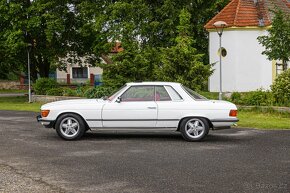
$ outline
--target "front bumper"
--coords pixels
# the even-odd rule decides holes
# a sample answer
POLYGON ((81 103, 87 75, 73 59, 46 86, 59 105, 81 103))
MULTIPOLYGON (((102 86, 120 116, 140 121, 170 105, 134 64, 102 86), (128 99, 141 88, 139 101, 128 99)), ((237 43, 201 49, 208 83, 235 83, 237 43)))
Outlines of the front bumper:
POLYGON ((44 127, 49 128, 53 128, 54 126, 55 121, 53 120, 48 120, 42 119, 41 115, 38 115, 36 118, 38 123, 39 121, 44 127))

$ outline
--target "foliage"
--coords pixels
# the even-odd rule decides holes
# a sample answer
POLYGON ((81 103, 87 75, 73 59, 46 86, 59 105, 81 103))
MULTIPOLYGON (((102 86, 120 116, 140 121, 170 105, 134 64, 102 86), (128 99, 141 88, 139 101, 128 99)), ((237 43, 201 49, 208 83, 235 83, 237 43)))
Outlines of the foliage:
POLYGON ((99 86, 94 88, 89 89, 85 92, 85 96, 88 98, 101 98, 105 96, 110 96, 113 92, 114 90, 110 87, 99 86))
POLYGON ((183 9, 180 14, 180 19, 179 24, 177 27, 178 35, 175 40, 176 43, 177 44, 169 48, 163 48, 161 51, 161 65, 156 68, 158 80, 179 82, 188 87, 192 88, 196 90, 201 90, 202 86, 201 83, 207 80, 211 74, 210 65, 204 65, 202 61, 202 55, 197 53, 196 49, 192 45, 194 41, 190 34, 190 20, 191 16, 189 12, 185 9, 183 9))
POLYGON ((63 88, 52 88, 46 91, 46 95, 59 96, 63 96, 63 88))
POLYGON ((290 69, 286 70, 288 71, 285 71, 278 76, 275 80, 275 81, 271 87, 275 101, 275 102, 279 104, 283 104, 289 107, 290 107, 290 69))
MULTIPOLYGON (((176 40, 181 30, 175 27, 179 20, 179 16, 182 9, 186 8, 192 17, 190 17, 186 27, 193 33, 188 34, 189 38, 196 40, 192 41, 190 47, 196 48, 194 52, 195 60, 190 63, 196 62, 196 68, 190 70, 190 75, 195 74, 196 71, 201 70, 201 75, 198 77, 206 79, 209 67, 205 68, 202 63, 208 60, 207 54, 208 52, 208 40, 207 33, 203 27, 206 22, 228 3, 228 0, 193 1, 165 0, 158 1, 142 0, 123 0, 102 5, 106 14, 101 19, 98 17, 95 18, 98 24, 102 24, 103 33, 106 38, 114 42, 116 40, 122 42, 123 52, 116 55, 108 65, 98 64, 104 71, 103 79, 105 84, 110 86, 117 87, 121 86, 126 82, 137 81, 154 80, 167 79, 160 72, 159 66, 163 64, 161 55, 163 55, 163 62, 170 53, 168 48, 176 46, 176 40), (158 72, 154 71, 158 68, 158 72)), ((186 81, 191 77, 183 77, 180 75, 179 79, 186 81)), ((195 85, 189 86, 195 88, 202 86, 195 85)), ((170 75, 176 73, 169 70, 170 75)), ((169 59, 174 60, 174 55, 169 59)), ((164 61, 168 63, 172 63, 172 61, 164 61)), ((199 85, 204 83, 198 82, 199 85)), ((188 64, 181 64, 184 66, 188 64)))
POLYGON ((231 102, 232 102, 236 104, 241 104, 242 102, 241 103, 242 95, 242 94, 238 92, 233 92, 230 97, 231 102))
POLYGON ((74 90, 76 94, 75 96, 84 97, 87 90, 91 89, 93 87, 89 86, 85 86, 81 85, 82 86, 79 86, 74 90))
POLYGON ((121 87, 127 82, 141 81, 152 80, 154 79, 153 75, 154 71, 153 72, 154 67, 153 63, 150 62, 149 57, 153 55, 147 50, 142 50, 138 49, 137 41, 127 46, 124 51, 119 53, 113 57, 114 64, 107 64, 99 65, 104 69, 103 76, 103 81, 105 85, 110 87, 117 88, 121 87))
MULTIPOLYGON (((93 66, 97 64, 104 68, 104 82, 109 86, 118 87, 129 81, 144 80, 155 80, 159 79, 155 71, 165 62, 172 63, 173 56, 168 59, 172 52, 169 48, 176 46, 176 38, 181 34, 176 26, 179 21, 179 16, 182 9, 187 9, 191 16, 187 26, 191 33, 187 35, 194 40, 190 46, 195 49, 194 55, 197 66, 188 73, 192 75, 198 70, 203 69, 202 63, 208 63, 208 34, 202 26, 227 4, 230 0, 210 0, 206 1, 176 0, 161 0, 157 1, 147 0, 135 0, 99 1, 85 0, 81 1, 69 0, 59 1, 55 0, 47 1, 43 0, 31 1, 11 1, 8 5, 6 0, 0 0, 0 55, 4 57, 0 59, 0 69, 8 68, 16 72, 26 71, 27 49, 28 42, 32 45, 31 52, 31 72, 33 79, 37 79, 37 72, 42 77, 47 77, 49 70, 56 67, 64 69, 69 62, 81 65, 85 62, 93 66), (105 66, 100 65, 100 57, 109 56, 115 41, 121 41, 125 51, 112 58, 112 64, 105 66), (79 58, 86 55, 83 61, 79 58)), ((188 77, 177 77, 188 82, 188 77)), ((194 88, 202 86, 195 85, 194 88)))
POLYGON ((58 59, 71 55, 66 62, 68 63, 77 62, 81 64, 81 61, 78 56, 88 55, 89 58, 92 54, 91 47, 86 45, 88 41, 93 42, 92 38, 97 40, 97 36, 92 37, 86 34, 81 30, 76 30, 81 27, 83 22, 77 13, 77 9, 76 8, 80 1, 66 0, 59 1, 57 0, 52 0, 48 1, 44 0, 30 1, 12 1, 0 0, 0 16, 1 20, 0 29, 0 54, 5 57, 0 59, 0 68, 3 69, 3 67, 7 68, 14 72, 22 71, 26 71, 27 67, 27 50, 30 50, 31 68, 31 74, 33 79, 36 80, 38 74, 42 77, 48 77, 51 66, 62 61, 58 59))
POLYGON ((219 93, 218 92, 214 92, 202 91, 197 92, 208 99, 213 100, 214 100, 218 99, 219 95, 219 93))
POLYGON ((70 88, 62 88, 63 90, 62 95, 65 96, 77 96, 77 94, 75 90, 70 88))
POLYGON ((268 55, 267 56, 269 60, 282 60, 283 69, 286 70, 287 68, 287 63, 290 59, 290 15, 285 14, 282 10, 277 10, 277 9, 273 11, 275 15, 272 22, 272 27, 268 30, 269 34, 268 36, 262 36, 258 37, 258 39, 259 43, 263 45, 265 49, 266 50, 261 53, 263 54, 268 55))
POLYGON ((243 93, 233 92, 229 100, 236 104, 242 105, 246 105, 265 106, 270 106, 274 105, 274 102, 272 93, 269 91, 264 91, 260 89, 261 90, 252 91, 243 93))
POLYGON ((34 91, 35 89, 36 94, 42 95, 46 94, 47 91, 54 88, 58 87, 58 82, 57 84, 56 80, 48 78, 39 78, 33 86, 34 91))

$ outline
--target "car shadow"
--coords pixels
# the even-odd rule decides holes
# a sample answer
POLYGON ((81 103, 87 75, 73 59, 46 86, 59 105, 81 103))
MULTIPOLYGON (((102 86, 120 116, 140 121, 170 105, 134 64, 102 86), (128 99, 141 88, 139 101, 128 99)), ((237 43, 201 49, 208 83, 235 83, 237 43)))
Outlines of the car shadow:
POLYGON ((134 140, 140 140, 138 139, 147 140, 166 141, 183 141, 183 139, 180 133, 176 132, 165 132, 167 133, 161 132, 163 133, 153 132, 129 132, 109 132, 105 131, 107 132, 89 132, 85 133, 83 137, 80 139, 85 140, 129 140, 127 139, 134 140))
MULTIPOLYGON (((95 131, 93 132, 89 132, 85 133, 81 140, 134 140, 138 140, 143 139, 141 140, 167 141, 186 142, 183 138, 180 132, 136 132, 128 131, 129 132, 122 131, 109 131, 111 132, 105 131, 95 131)), ((209 133, 203 140, 196 143, 208 143, 212 144, 217 143, 243 143, 247 141, 252 140, 252 137, 248 136, 237 136, 225 135, 213 133, 209 133)))

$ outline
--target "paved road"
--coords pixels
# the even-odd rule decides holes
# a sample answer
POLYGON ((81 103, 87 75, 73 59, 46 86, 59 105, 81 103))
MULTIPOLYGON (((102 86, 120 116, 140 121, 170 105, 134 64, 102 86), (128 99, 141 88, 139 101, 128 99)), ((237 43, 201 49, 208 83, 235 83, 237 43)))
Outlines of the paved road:
POLYGON ((290 131, 267 131, 248 129, 234 129, 211 132, 206 141, 194 143, 185 142, 178 133, 114 133, 88 133, 82 140, 72 142, 60 140, 53 130, 42 128, 35 120, 35 113, 25 112, 0 111, 0 192, 90 192, 107 193, 138 192, 142 193, 153 192, 163 193, 176 192, 186 193, 193 192, 290 192, 290 131))

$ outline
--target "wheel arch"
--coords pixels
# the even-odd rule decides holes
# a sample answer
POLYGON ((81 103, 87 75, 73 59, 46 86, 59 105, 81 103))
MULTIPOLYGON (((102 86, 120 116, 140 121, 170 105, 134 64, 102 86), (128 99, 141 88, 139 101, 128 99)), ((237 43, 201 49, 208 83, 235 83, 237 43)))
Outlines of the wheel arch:
POLYGON ((213 124, 212 123, 207 117, 203 116, 194 116, 188 115, 190 116, 186 116, 180 119, 178 124, 177 131, 180 131, 180 125, 183 120, 189 118, 201 118, 206 119, 208 123, 210 128, 213 128, 213 124))
POLYGON ((76 112, 68 111, 64 111, 66 112, 62 112, 57 115, 59 116, 57 116, 55 121, 54 122, 53 127, 55 130, 55 125, 60 116, 64 115, 65 114, 74 114, 79 116, 83 121, 86 127, 86 129, 90 129, 90 126, 89 128, 88 124, 84 118, 80 113, 76 112))

